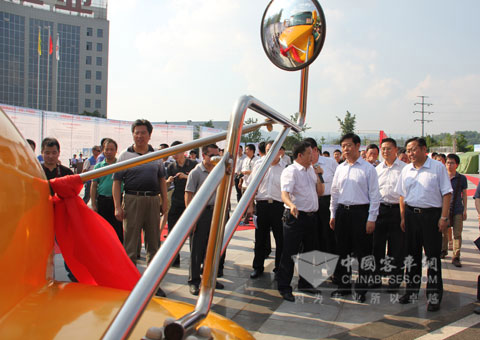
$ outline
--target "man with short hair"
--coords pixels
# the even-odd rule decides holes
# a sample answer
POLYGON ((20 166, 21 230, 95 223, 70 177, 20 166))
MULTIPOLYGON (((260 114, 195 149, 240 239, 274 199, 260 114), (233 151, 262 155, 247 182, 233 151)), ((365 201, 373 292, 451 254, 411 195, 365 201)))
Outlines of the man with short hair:
MULTIPOLYGON (((57 139, 48 137, 44 138, 41 144, 41 154, 44 161, 42 164, 42 168, 48 180, 55 178, 63 177, 69 175, 73 175, 73 172, 68 168, 60 164, 59 160, 60 152, 60 145, 57 139)), ((74 282, 77 282, 76 278, 70 270, 66 263, 63 264, 67 272, 69 279, 74 282)), ((52 188, 50 186, 50 191, 52 196, 55 194, 52 188)))
POLYGON ((410 162, 410 161, 407 154, 406 153, 406 149, 403 147, 399 148, 398 149, 397 154, 397 158, 406 164, 409 164, 410 162))
MULTIPOLYGON (((283 246, 283 231, 282 218, 284 209, 281 194, 280 178, 285 167, 279 152, 274 159, 259 185, 255 197, 256 204, 257 226, 255 230, 255 239, 254 258, 252 266, 253 270, 250 276, 253 279, 258 278, 264 271, 264 263, 266 256, 266 247, 270 242, 270 230, 272 230, 275 240, 276 249, 275 252, 275 266, 273 271, 277 272, 279 267, 283 246)), ((262 162, 257 161, 252 172, 252 176, 256 174, 260 169, 262 162)), ((272 147, 273 142, 268 142, 265 150, 267 154, 272 147)), ((248 208, 253 210, 253 204, 248 208)))
MULTIPOLYGON (((282 199, 285 207, 283 229, 284 245, 279 269, 276 276, 278 290, 284 300, 293 302, 295 299, 292 293, 291 281, 293 276, 294 263, 291 256, 298 254, 303 244, 303 252, 307 252, 315 250, 317 241, 316 230, 317 223, 316 214, 318 207, 318 196, 322 195, 324 191, 324 185, 320 180, 318 174, 320 169, 314 169, 311 164, 312 152, 312 147, 308 142, 303 141, 295 144, 293 148, 293 153, 295 160, 292 165, 285 168, 282 173, 281 180, 282 199)), ((298 289, 302 291, 319 293, 316 289, 301 276, 298 283, 298 289)))
POLYGON ((280 148, 281 158, 286 165, 287 166, 291 165, 292 163, 292 161, 289 155, 286 154, 285 149, 282 145, 280 148))
MULTIPOLYGON (((91 195, 92 200, 91 204, 93 210, 98 212, 114 229, 121 243, 123 244, 123 223, 115 218, 115 210, 112 191, 113 181, 113 175, 107 175, 102 177, 94 179, 91 186, 91 195)), ((104 160, 95 165, 94 169, 98 169, 110 165, 115 164, 117 160, 115 156, 116 156, 118 145, 113 139, 105 138, 103 145, 103 150, 104 160)))
POLYGON ((383 138, 381 145, 381 153, 384 161, 375 168, 378 178, 380 194, 381 195, 379 213, 373 235, 373 253, 375 257, 375 278, 371 288, 381 287, 382 279, 381 277, 383 273, 389 277, 389 286, 388 290, 393 293, 397 291, 403 279, 401 267, 403 266, 404 254, 404 233, 400 226, 401 220, 399 202, 400 196, 394 191, 402 170, 406 164, 397 158, 397 144, 395 140, 391 138, 383 138), (385 250, 388 242, 388 254, 385 250))
POLYGON ((334 150, 333 156, 335 160, 338 164, 341 164, 343 161, 342 156, 342 152, 340 150, 336 149, 337 150, 334 150))
POLYGON ((325 157, 330 158, 330 153, 327 151, 323 151, 322 155, 325 157))
MULTIPOLYGON (((192 295, 199 295, 199 287, 201 280, 201 266, 205 258, 208 241, 216 196, 216 191, 209 200, 204 210, 197 221, 195 228, 190 239, 190 259, 189 278, 188 282, 189 286, 189 290, 192 295)), ((185 189, 185 207, 189 205, 194 196, 200 189, 207 177, 216 165, 212 162, 212 158, 219 155, 219 150, 218 145, 212 144, 202 147, 202 151, 203 161, 200 163, 189 173, 185 189)), ((216 289, 223 289, 224 285, 217 281, 216 284, 216 289)))
POLYGON ((242 171, 241 171, 243 175, 242 190, 244 192, 248 186, 249 180, 250 175, 256 162, 256 161, 260 158, 255 155, 256 148, 254 144, 247 144, 245 151, 246 156, 247 156, 244 160, 242 166, 242 171))
POLYGON ((366 153, 365 157, 366 161, 373 165, 375 167, 380 163, 378 159, 379 153, 379 149, 377 145, 375 144, 369 144, 366 149, 366 153))
POLYGON ((318 237, 317 244, 319 250, 327 253, 336 254, 336 250, 335 235, 329 224, 330 218, 330 212, 331 188, 335 172, 339 164, 333 159, 321 156, 321 151, 318 147, 317 142, 312 138, 304 138, 312 147, 312 165, 314 168, 318 167, 320 181, 323 181, 325 188, 323 193, 324 194, 318 197, 319 202, 319 206, 317 214, 318 227, 317 234, 318 237))
MULTIPOLYGON (((97 157, 100 155, 101 151, 100 146, 95 145, 97 146, 92 147, 92 156, 91 156, 84 162, 83 167, 82 173, 87 172, 93 170, 96 163, 97 157)), ((85 188, 83 200, 87 205, 90 199, 91 180, 85 183, 84 188, 85 188)))
MULTIPOLYGON (((196 162, 190 158, 186 158, 184 152, 180 152, 172 156, 173 160, 169 165, 167 169, 167 177, 168 175, 167 184, 169 185, 173 183, 174 187, 171 197, 171 203, 168 214, 168 230, 170 234, 178 220, 183 213, 186 207, 185 204, 185 188, 189 173, 197 166, 196 162)), ((177 256, 172 265, 175 267, 180 267, 180 255, 177 256)), ((170 145, 173 147, 183 143, 179 141, 175 141, 170 145)))
MULTIPOLYGON (((112 190, 115 207, 115 216, 119 221, 123 221, 124 233, 124 247, 132 262, 136 265, 137 255, 137 250, 142 228, 144 232, 147 264, 151 262, 160 245, 160 215, 166 212, 168 208, 168 202, 164 166, 161 159, 116 172, 113 176, 113 183, 112 190), (122 206, 121 195, 121 185, 123 181, 125 194, 122 206)), ((138 119, 133 123, 131 128, 134 144, 120 154, 118 161, 128 160, 155 151, 149 143, 153 129, 153 127, 149 121, 144 119, 138 119)), ((156 295, 164 295, 160 288, 156 295)))
POLYGON ((335 276, 339 282, 337 290, 331 293, 332 297, 341 297, 351 294, 351 277, 352 267, 349 258, 352 253, 356 256, 359 264, 359 275, 354 288, 355 294, 354 299, 360 302, 366 301, 366 292, 368 284, 368 280, 372 277, 374 260, 372 253, 372 236, 377 218, 380 201, 380 195, 378 187, 378 177, 376 171, 367 161, 360 157, 360 149, 361 141, 358 135, 349 132, 341 138, 340 142, 345 160, 336 170, 331 189, 331 203, 330 207, 331 215, 330 226, 335 232, 339 260, 336 267, 335 276))
POLYGON ((442 164, 427 157, 427 148, 425 139, 418 137, 407 139, 405 144, 411 163, 405 166, 402 171, 395 189, 400 196, 401 228, 406 232, 407 255, 404 262, 406 272, 405 279, 407 283, 406 292, 398 301, 402 304, 407 304, 417 299, 422 277, 422 247, 425 253, 428 266, 427 275, 427 289, 428 311, 439 311, 443 293, 443 287, 440 256, 442 244, 442 234, 448 226, 448 218, 452 189, 446 168, 442 164))
MULTIPOLYGON (((466 177, 456 171, 460 162, 460 158, 455 154, 448 154, 446 157, 446 167, 451 183, 453 191, 449 214, 449 228, 446 230, 453 230, 453 249, 452 264, 457 267, 461 267, 460 254, 460 250, 462 242, 463 221, 467 220, 467 190, 468 186, 466 177)), ((449 240, 448 231, 443 233, 442 250, 441 257, 444 258, 448 253, 448 246, 449 240)))

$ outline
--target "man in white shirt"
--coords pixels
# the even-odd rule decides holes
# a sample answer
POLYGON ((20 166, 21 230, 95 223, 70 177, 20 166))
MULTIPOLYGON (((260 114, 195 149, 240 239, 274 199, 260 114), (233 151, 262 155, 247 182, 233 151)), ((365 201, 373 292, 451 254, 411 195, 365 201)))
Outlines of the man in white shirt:
MULTIPOLYGON (((295 299, 292 293, 291 281, 293 276, 294 263, 292 257, 298 253, 302 244, 304 253, 316 249, 316 226, 317 224, 316 213, 318 209, 318 196, 322 195, 324 191, 324 185, 320 180, 317 174, 319 170, 315 170, 311 164, 311 160, 312 148, 308 142, 303 141, 296 144, 293 149, 293 153, 295 160, 292 165, 285 168, 282 173, 281 180, 282 199, 285 204, 284 222, 283 225, 284 245, 279 269, 276 276, 279 292, 285 300, 293 302, 295 299)), ((299 290, 303 291, 316 292, 308 282, 301 276, 298 283, 299 290)))
POLYGON ((375 277, 374 282, 371 288, 381 287, 382 280, 381 279, 382 274, 389 276, 389 292, 396 292, 398 289, 403 279, 401 267, 403 266, 404 254, 404 233, 400 226, 400 213, 399 202, 400 196, 395 191, 396 186, 401 172, 406 164, 397 158, 397 144, 395 140, 391 138, 384 138, 380 146, 381 152, 384 162, 380 163, 376 168, 379 184, 379 188, 381 196, 379 212, 373 236, 373 253, 375 257, 375 277), (388 254, 385 253, 387 242, 388 240, 388 254))
POLYGON ((285 149, 283 146, 280 148, 281 158, 287 167, 288 166, 292 164, 292 162, 290 156, 289 156, 285 153, 285 149))
POLYGON ((336 254, 335 235, 329 224, 330 218, 330 209, 331 188, 335 172, 338 164, 334 159, 325 157, 320 155, 321 151, 313 137, 304 139, 312 145, 312 165, 315 169, 318 165, 319 169, 319 177, 324 183, 325 189, 323 195, 319 197, 319 208, 317 213, 318 227, 318 250, 332 254, 336 254))
POLYGON ((246 146, 245 153, 247 157, 244 160, 242 164, 242 169, 241 171, 243 175, 242 182, 242 191, 244 192, 246 189, 248 185, 248 180, 251 173, 256 162, 259 158, 255 155, 256 148, 254 144, 249 144, 246 146))
POLYGON ((331 213, 330 228, 335 231, 337 250, 340 257, 336 267, 335 276, 338 281, 338 290, 332 292, 332 297, 339 297, 351 294, 351 274, 352 268, 349 254, 354 253, 358 260, 359 266, 359 276, 355 285, 355 299, 360 302, 364 302, 369 279, 373 278, 374 259, 372 253, 372 234, 375 228, 375 222, 377 218, 380 201, 380 195, 378 187, 378 178, 374 167, 360 156, 360 139, 358 135, 350 133, 343 136, 340 142, 345 161, 337 167, 334 177, 331 190, 331 204, 330 209, 331 213))
POLYGON ((452 189, 450 181, 445 166, 441 163, 428 158, 426 142, 423 138, 415 137, 406 141, 406 149, 411 163, 405 166, 402 171, 395 190, 400 196, 401 228, 406 232, 407 256, 404 262, 406 273, 405 279, 407 283, 406 293, 398 300, 402 304, 407 304, 417 299, 422 277, 422 248, 424 249, 428 265, 427 276, 427 289, 428 311, 438 311, 443 293, 443 287, 440 256, 442 244, 442 234, 448 226, 448 220, 452 189))
MULTIPOLYGON (((282 172, 286 166, 280 158, 280 154, 277 155, 268 169, 258 187, 255 199, 256 204, 257 226, 255 233, 255 242, 253 266, 253 272, 249 275, 253 279, 257 278, 264 272, 264 264, 266 252, 265 248, 270 238, 270 230, 272 230, 275 240, 276 249, 275 252, 275 265, 274 272, 278 272, 283 246, 283 229, 282 218, 284 210, 281 194, 281 185, 280 180, 282 172)), ((262 162, 257 161, 252 172, 252 176, 257 173, 260 169, 262 162)), ((273 143, 269 142, 266 146, 266 152, 268 153, 273 143)), ((254 209, 252 204, 249 209, 254 209)))
POLYGON ((243 152, 243 148, 240 144, 238 151, 237 159, 235 169, 235 176, 234 180, 237 197, 237 202, 239 202, 241 198, 242 194, 242 191, 240 185, 239 187, 240 180, 243 176, 242 172, 242 167, 243 161, 246 157, 246 156, 243 152))

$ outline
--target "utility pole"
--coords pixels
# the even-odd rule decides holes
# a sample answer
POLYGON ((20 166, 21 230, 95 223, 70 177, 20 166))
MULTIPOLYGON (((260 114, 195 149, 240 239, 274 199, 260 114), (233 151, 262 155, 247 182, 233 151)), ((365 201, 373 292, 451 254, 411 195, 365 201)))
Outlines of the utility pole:
POLYGON ((422 114, 422 118, 420 119, 416 119, 413 121, 420 121, 422 125, 422 137, 424 137, 424 123, 427 122, 432 122, 432 120, 425 120, 424 116, 426 112, 427 113, 430 114, 434 112, 429 111, 425 111, 425 106, 430 106, 434 104, 424 102, 425 98, 429 98, 426 96, 417 96, 423 99, 422 100, 421 103, 414 103, 414 105, 421 105, 421 111, 413 111, 413 113, 420 113, 422 114))

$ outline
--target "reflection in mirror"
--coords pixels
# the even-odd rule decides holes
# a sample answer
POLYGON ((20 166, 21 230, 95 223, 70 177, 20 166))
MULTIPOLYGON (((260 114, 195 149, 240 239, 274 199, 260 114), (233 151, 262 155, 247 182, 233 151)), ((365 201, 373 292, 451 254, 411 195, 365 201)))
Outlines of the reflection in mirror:
POLYGON ((272 0, 265 11, 262 21, 261 34, 263 47, 270 60, 278 67, 282 69, 292 71, 301 69, 312 63, 321 51, 325 38, 326 29, 324 13, 319 3, 315 0, 272 0))

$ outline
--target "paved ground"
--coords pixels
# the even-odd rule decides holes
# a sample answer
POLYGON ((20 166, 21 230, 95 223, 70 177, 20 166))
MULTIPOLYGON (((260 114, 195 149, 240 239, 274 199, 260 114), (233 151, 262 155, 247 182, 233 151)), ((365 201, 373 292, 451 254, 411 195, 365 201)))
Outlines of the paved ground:
MULTIPOLYGON (((391 295, 380 290, 368 293, 366 303, 356 303, 349 298, 336 300, 330 298, 330 293, 335 287, 327 281, 321 285, 322 295, 316 296, 293 292, 298 300, 294 303, 285 301, 278 294, 271 272, 273 268, 273 256, 267 260, 265 273, 261 278, 254 280, 249 278, 253 256, 254 230, 237 231, 228 249, 225 266, 225 275, 221 280, 226 290, 216 291, 212 310, 233 320, 248 330, 258 339, 379 339, 404 340, 420 338, 424 340, 435 339, 480 339, 480 316, 472 313, 473 309, 480 305, 477 301, 477 277, 480 273, 480 253, 471 242, 479 236, 478 221, 472 198, 468 202, 468 219, 465 223, 463 234, 464 243, 462 247, 462 268, 456 268, 451 263, 451 254, 441 263, 445 290, 440 312, 435 313, 427 312, 425 292, 423 286, 417 304, 403 305, 391 302, 391 295)), ((186 283, 188 275, 188 245, 184 245, 181 252, 181 268, 171 268, 162 285, 168 297, 194 304, 197 298, 190 295, 186 283)), ((58 280, 67 280, 60 255, 56 257, 56 276, 58 280)), ((469 182, 469 189, 475 188, 473 184, 469 182)), ((143 262, 138 269, 144 270, 143 262)))

